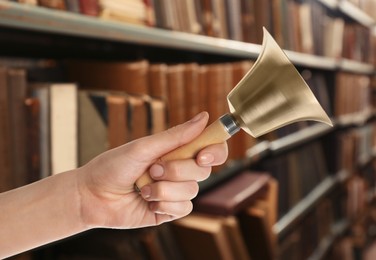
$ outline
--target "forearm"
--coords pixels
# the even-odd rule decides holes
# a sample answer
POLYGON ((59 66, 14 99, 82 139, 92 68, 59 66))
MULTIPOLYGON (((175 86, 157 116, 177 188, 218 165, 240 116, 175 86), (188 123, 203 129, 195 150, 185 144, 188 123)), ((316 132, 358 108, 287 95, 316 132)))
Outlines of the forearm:
POLYGON ((80 218, 80 200, 77 188, 77 182, 75 176, 77 170, 75 170, 50 177, 29 185, 7 192, 0 194, 0 259, 55 241, 80 232, 86 229, 80 218))

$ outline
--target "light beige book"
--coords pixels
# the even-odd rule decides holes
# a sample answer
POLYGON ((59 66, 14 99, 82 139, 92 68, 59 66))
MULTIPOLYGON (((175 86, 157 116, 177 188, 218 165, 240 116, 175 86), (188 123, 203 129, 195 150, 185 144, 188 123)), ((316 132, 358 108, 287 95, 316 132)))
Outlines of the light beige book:
POLYGON ((78 134, 77 120, 78 114, 77 97, 77 86, 74 84, 67 83, 65 84, 51 84, 50 89, 50 110, 51 144, 51 173, 54 174, 77 168, 78 164, 78 156, 77 152, 78 144, 77 138, 78 134))

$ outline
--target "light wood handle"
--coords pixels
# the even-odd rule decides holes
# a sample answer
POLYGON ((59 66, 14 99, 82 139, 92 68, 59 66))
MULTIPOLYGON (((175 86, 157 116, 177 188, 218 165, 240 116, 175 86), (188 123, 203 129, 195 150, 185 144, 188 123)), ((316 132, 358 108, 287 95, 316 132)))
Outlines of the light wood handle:
MULTIPOLYGON (((200 150, 209 145, 214 144, 221 143, 225 141, 231 137, 225 126, 223 124, 220 119, 218 119, 211 124, 195 139, 191 142, 184 145, 174 150, 160 158, 161 161, 166 161, 180 159, 185 159, 194 158, 200 150)), ((150 177, 149 172, 145 172, 136 182, 135 187, 139 192, 142 187, 155 181, 150 177)))

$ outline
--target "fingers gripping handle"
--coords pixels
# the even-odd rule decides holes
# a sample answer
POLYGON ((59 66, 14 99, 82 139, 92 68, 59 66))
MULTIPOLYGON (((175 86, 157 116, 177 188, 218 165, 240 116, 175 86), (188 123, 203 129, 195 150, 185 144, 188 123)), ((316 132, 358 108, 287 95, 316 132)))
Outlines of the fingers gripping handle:
MULTIPOLYGON (((229 114, 225 114, 225 115, 221 117, 208 126, 198 137, 191 142, 180 147, 161 157, 160 160, 165 161, 180 159, 185 159, 194 158, 200 150, 209 145, 213 144, 222 143, 228 139, 240 129, 233 117, 229 114)), ((155 181, 150 177, 149 172, 145 172, 135 183, 135 188, 138 192, 144 186, 155 181)))

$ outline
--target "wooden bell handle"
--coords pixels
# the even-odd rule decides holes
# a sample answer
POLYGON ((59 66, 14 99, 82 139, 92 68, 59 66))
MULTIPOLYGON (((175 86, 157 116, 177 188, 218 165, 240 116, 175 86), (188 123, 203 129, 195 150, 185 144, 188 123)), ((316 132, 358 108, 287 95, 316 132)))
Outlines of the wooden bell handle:
MULTIPOLYGON (((231 137, 233 133, 230 132, 224 124, 224 123, 221 119, 226 116, 230 116, 226 114, 226 115, 218 119, 211 124, 195 139, 191 142, 184 145, 166 154, 159 159, 162 161, 166 161, 180 159, 185 159, 194 158, 200 150, 209 145, 214 144, 221 143, 225 141, 231 137)), ((138 192, 144 186, 155 181, 150 177, 149 172, 145 172, 135 183, 135 188, 138 192)))

